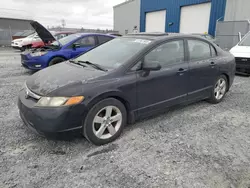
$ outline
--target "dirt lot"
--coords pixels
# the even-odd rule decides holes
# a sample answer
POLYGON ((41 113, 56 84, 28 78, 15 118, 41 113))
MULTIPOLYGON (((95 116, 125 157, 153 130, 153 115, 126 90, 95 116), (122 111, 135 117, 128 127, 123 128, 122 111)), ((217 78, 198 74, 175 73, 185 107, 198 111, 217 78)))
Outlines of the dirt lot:
POLYGON ((86 188, 105 187, 111 188, 126 187, 132 188, 137 187, 162 187, 166 188, 179 187, 204 188, 208 187, 215 188, 250 188, 250 78, 244 77, 236 77, 233 87, 221 104, 211 105, 205 102, 201 102, 187 106, 178 108, 129 126, 125 130, 123 135, 115 142, 102 147, 97 147, 90 144, 83 138, 77 138, 71 141, 52 141, 35 135, 24 126, 19 116, 16 102, 18 93, 24 82, 32 73, 21 67, 19 53, 12 50, 0 50, 0 124, 1 128, 0 135, 0 187, 35 188, 57 188, 82 187, 86 188))

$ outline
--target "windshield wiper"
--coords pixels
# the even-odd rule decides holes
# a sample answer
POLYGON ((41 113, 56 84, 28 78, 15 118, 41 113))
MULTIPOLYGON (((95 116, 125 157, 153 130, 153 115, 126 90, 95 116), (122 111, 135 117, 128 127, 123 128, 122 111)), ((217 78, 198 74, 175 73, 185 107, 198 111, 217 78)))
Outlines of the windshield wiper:
POLYGON ((76 62, 81 64, 82 63, 89 65, 90 65, 95 68, 99 70, 107 72, 108 70, 103 68, 103 67, 98 64, 92 63, 88 61, 78 61, 76 62))
POLYGON ((79 65, 83 67, 87 67, 81 63, 77 62, 79 61, 69 60, 70 63, 73 63, 79 65))

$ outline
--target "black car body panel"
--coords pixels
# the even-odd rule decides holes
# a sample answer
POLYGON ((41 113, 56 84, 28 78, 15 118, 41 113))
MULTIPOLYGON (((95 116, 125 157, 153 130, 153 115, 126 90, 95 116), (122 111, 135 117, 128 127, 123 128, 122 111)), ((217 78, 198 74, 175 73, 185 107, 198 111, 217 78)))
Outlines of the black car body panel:
MULTIPOLYGON (((51 93, 55 90, 59 89, 68 85, 71 85, 87 83, 88 81, 92 80, 97 77, 99 78, 107 73, 105 73, 105 72, 91 68, 87 67, 82 67, 78 65, 69 62, 65 62, 65 63, 58 64, 57 66, 52 66, 40 71, 33 75, 31 77, 26 83, 28 88, 38 95, 44 96, 51 95, 51 93), (84 73, 83 75, 83 71, 84 69, 84 73)), ((77 93, 72 93, 72 95, 76 94, 77 93)))
POLYGON ((105 98, 113 97, 121 101, 125 106, 129 115, 129 123, 137 119, 151 114, 158 110, 164 109, 174 105, 208 98, 211 94, 211 90, 218 76, 224 74, 228 79, 229 89, 233 83, 235 71, 235 58, 229 53, 224 51, 214 44, 200 37, 195 37, 191 35, 165 35, 167 34, 158 35, 135 34, 123 37, 127 38, 146 39, 153 41, 151 43, 134 55, 129 58, 123 65, 105 72, 86 65, 86 67, 66 62, 54 66, 43 70, 33 75, 27 82, 27 87, 33 92, 39 95, 52 97, 63 96, 76 96, 83 95, 85 98, 81 104, 69 107, 60 107, 56 108, 42 107, 35 107, 37 101, 31 98, 26 99, 24 96, 25 91, 21 91, 19 97, 19 108, 25 119, 31 120, 36 129, 45 132, 59 132, 77 128, 81 128, 83 119, 93 105, 105 98), (140 69, 132 70, 131 68, 141 63, 148 52, 162 44, 174 40, 183 40, 184 44, 184 61, 168 67, 164 67, 157 71, 146 72, 140 69), (190 39, 200 40, 212 46, 216 52, 216 56, 211 58, 198 61, 190 61, 189 52, 187 41, 190 39))

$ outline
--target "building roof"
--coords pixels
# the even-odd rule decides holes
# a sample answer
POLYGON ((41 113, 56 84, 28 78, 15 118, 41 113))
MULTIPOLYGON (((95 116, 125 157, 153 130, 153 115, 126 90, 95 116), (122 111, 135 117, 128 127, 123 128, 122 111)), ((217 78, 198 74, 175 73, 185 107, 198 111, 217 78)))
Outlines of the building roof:
POLYGON ((121 6, 132 2, 136 0, 128 0, 124 2, 117 5, 113 6, 113 8, 120 7, 121 6))
POLYGON ((14 18, 6 17, 0 17, 0 19, 10 20, 14 20, 27 21, 31 21, 33 20, 27 19, 14 18))

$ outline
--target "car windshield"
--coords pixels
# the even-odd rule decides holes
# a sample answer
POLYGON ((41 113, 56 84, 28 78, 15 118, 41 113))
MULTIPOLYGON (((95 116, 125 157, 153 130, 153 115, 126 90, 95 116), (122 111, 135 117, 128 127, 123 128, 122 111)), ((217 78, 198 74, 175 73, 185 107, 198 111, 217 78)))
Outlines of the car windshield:
POLYGON ((33 33, 35 34, 32 34, 26 37, 28 38, 32 38, 36 36, 37 34, 38 33, 33 33))
POLYGON ((23 32, 20 36, 28 36, 34 34, 35 32, 31 30, 23 32))
POLYGON ((130 58, 145 47, 151 42, 150 40, 131 38, 116 38, 86 53, 76 58, 75 61, 87 61, 93 63, 98 64, 108 69, 113 69, 118 67, 124 63, 130 58))
POLYGON ((238 45, 241 46, 250 46, 250 31, 242 40, 238 45))
POLYGON ((76 39, 82 35, 78 34, 73 34, 71 35, 70 35, 66 37, 62 38, 57 41, 53 42, 52 45, 58 46, 59 44, 60 42, 61 45, 65 45, 72 41, 72 40, 76 39), (58 42, 59 40, 59 43, 58 42))

